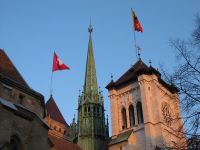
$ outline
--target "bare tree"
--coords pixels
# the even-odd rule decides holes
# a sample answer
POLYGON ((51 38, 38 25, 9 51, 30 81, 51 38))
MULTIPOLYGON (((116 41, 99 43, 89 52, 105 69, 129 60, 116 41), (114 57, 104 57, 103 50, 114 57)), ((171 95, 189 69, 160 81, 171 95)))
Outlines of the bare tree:
MULTIPOLYGON (((179 40, 181 39, 174 40, 170 40, 170 44, 172 47, 177 53, 177 57, 178 63, 176 68, 172 74, 169 74, 162 70, 164 74, 166 79, 171 83, 175 85, 179 89, 180 99, 182 111, 182 118, 184 126, 184 130, 180 130, 176 132, 183 132, 187 139, 187 143, 186 144, 188 149, 200 149, 200 113, 200 18, 197 14, 195 23, 195 28, 191 35, 190 39, 186 40, 179 40), (196 146, 194 148, 194 141, 196 146)), ((181 149, 177 147, 177 148, 173 147, 172 149, 181 149)), ((184 150, 184 147, 180 148, 184 150)))

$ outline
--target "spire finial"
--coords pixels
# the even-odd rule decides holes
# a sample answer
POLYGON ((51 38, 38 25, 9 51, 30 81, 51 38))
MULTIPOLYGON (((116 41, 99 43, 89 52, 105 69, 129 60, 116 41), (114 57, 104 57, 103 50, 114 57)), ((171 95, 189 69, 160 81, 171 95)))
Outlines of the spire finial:
POLYGON ((75 122, 75 115, 74 113, 73 122, 74 124, 75 122))
POLYGON ((141 60, 141 54, 140 53, 141 49, 138 45, 137 47, 138 56, 138 60, 141 60))
POLYGON ((111 72, 111 81, 113 81, 113 74, 111 72))
POLYGON ((93 28, 91 24, 91 16, 90 19, 90 24, 88 30, 89 33, 91 34, 93 32, 93 28))
POLYGON ((149 60, 149 64, 151 67, 152 62, 150 58, 149 60))
POLYGON ((79 92, 79 96, 80 98, 81 92, 80 88, 78 92, 79 92))

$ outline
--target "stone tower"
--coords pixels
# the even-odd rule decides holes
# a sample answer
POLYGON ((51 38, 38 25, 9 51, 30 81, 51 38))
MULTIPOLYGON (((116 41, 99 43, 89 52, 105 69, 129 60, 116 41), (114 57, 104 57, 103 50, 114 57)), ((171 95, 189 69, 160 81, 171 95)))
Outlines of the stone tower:
POLYGON ((166 83, 161 77, 161 73, 152 66, 147 66, 140 58, 136 63, 117 80, 115 81, 111 80, 111 81, 106 87, 109 93, 111 113, 112 133, 111 139, 109 143, 109 150, 153 150, 161 148, 165 148, 165 146, 174 146, 174 142, 178 145, 182 145, 185 143, 185 139, 182 133, 182 120, 176 118, 181 118, 181 114, 179 106, 179 100, 178 89, 174 85, 166 83))
POLYGON ((90 35, 89 36, 89 40, 87 58, 86 68, 85 75, 85 80, 82 94, 79 96, 78 105, 78 145, 84 150, 100 150, 104 145, 106 143, 108 130, 108 125, 105 124, 104 104, 103 97, 100 91, 98 91, 98 87, 96 75, 96 71, 95 64, 93 48, 92 43, 92 31, 93 29, 91 25, 90 25, 88 30, 90 35))

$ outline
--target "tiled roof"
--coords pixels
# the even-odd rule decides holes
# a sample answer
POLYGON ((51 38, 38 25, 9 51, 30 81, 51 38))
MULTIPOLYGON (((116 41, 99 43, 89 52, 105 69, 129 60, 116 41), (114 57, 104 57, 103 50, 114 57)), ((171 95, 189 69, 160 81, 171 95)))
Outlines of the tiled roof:
POLYGON ((26 86, 24 87, 29 87, 28 85, 18 71, 12 62, 4 51, 5 50, 0 49, 0 74, 20 84, 21 85, 26 86))
POLYGON ((76 144, 74 144, 69 141, 68 141, 65 139, 54 136, 49 134, 49 137, 52 142, 54 146, 53 145, 53 150, 83 150, 76 144))
POLYGON ((134 130, 129 130, 120 134, 114 139, 111 140, 109 144, 110 145, 116 144, 121 142, 128 141, 129 136, 130 136, 133 131, 134 130))
POLYGON ((158 71, 153 67, 152 66, 148 67, 142 60, 137 61, 128 71, 127 71, 116 81, 114 83, 113 79, 106 87, 108 90, 114 88, 120 88, 121 86, 125 86, 125 85, 135 81, 139 79, 136 78, 140 75, 145 74, 154 74, 158 76, 158 81, 164 86, 172 92, 176 92, 179 90, 176 87, 168 84, 163 80, 161 79, 161 75, 159 71, 158 71))
POLYGON ((54 100, 52 96, 51 96, 49 100, 47 101, 46 106, 47 115, 51 116, 49 117, 67 126, 69 126, 66 122, 59 109, 54 100))

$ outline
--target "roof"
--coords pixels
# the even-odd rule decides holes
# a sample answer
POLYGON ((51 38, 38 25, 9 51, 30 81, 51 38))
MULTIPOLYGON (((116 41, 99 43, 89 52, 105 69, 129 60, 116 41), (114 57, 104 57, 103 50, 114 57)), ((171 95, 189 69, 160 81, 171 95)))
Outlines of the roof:
POLYGON ((23 78, 14 65, 7 55, 4 51, 5 50, 0 49, 0 74, 1 74, 6 77, 10 79, 15 82, 20 83, 18 84, 22 85, 26 87, 30 87, 28 85, 23 78))
POLYGON ((129 130, 127 131, 122 133, 117 136, 117 138, 111 140, 109 144, 110 145, 116 144, 121 142, 128 141, 129 136, 130 136, 133 131, 134 130, 129 130))
POLYGON ((54 146, 53 147, 54 150, 83 150, 76 144, 74 144, 67 140, 66 139, 57 137, 49 134, 49 137, 52 142, 54 146))
POLYGON ((46 104, 46 108, 47 114, 46 113, 47 117, 49 115, 51 119, 53 119, 67 126, 69 126, 66 122, 59 109, 54 100, 52 96, 51 96, 49 100, 48 100, 46 104))
POLYGON ((178 92, 178 90, 175 86, 167 84, 162 78, 161 80, 161 73, 154 68, 155 67, 150 66, 148 67, 142 60, 138 60, 137 62, 116 81, 114 82, 112 79, 111 81, 106 87, 108 90, 114 88, 119 88, 133 82, 138 80, 138 76, 142 75, 143 74, 147 74, 149 75, 154 74, 158 77, 158 81, 169 90, 173 93, 176 92, 178 92))

